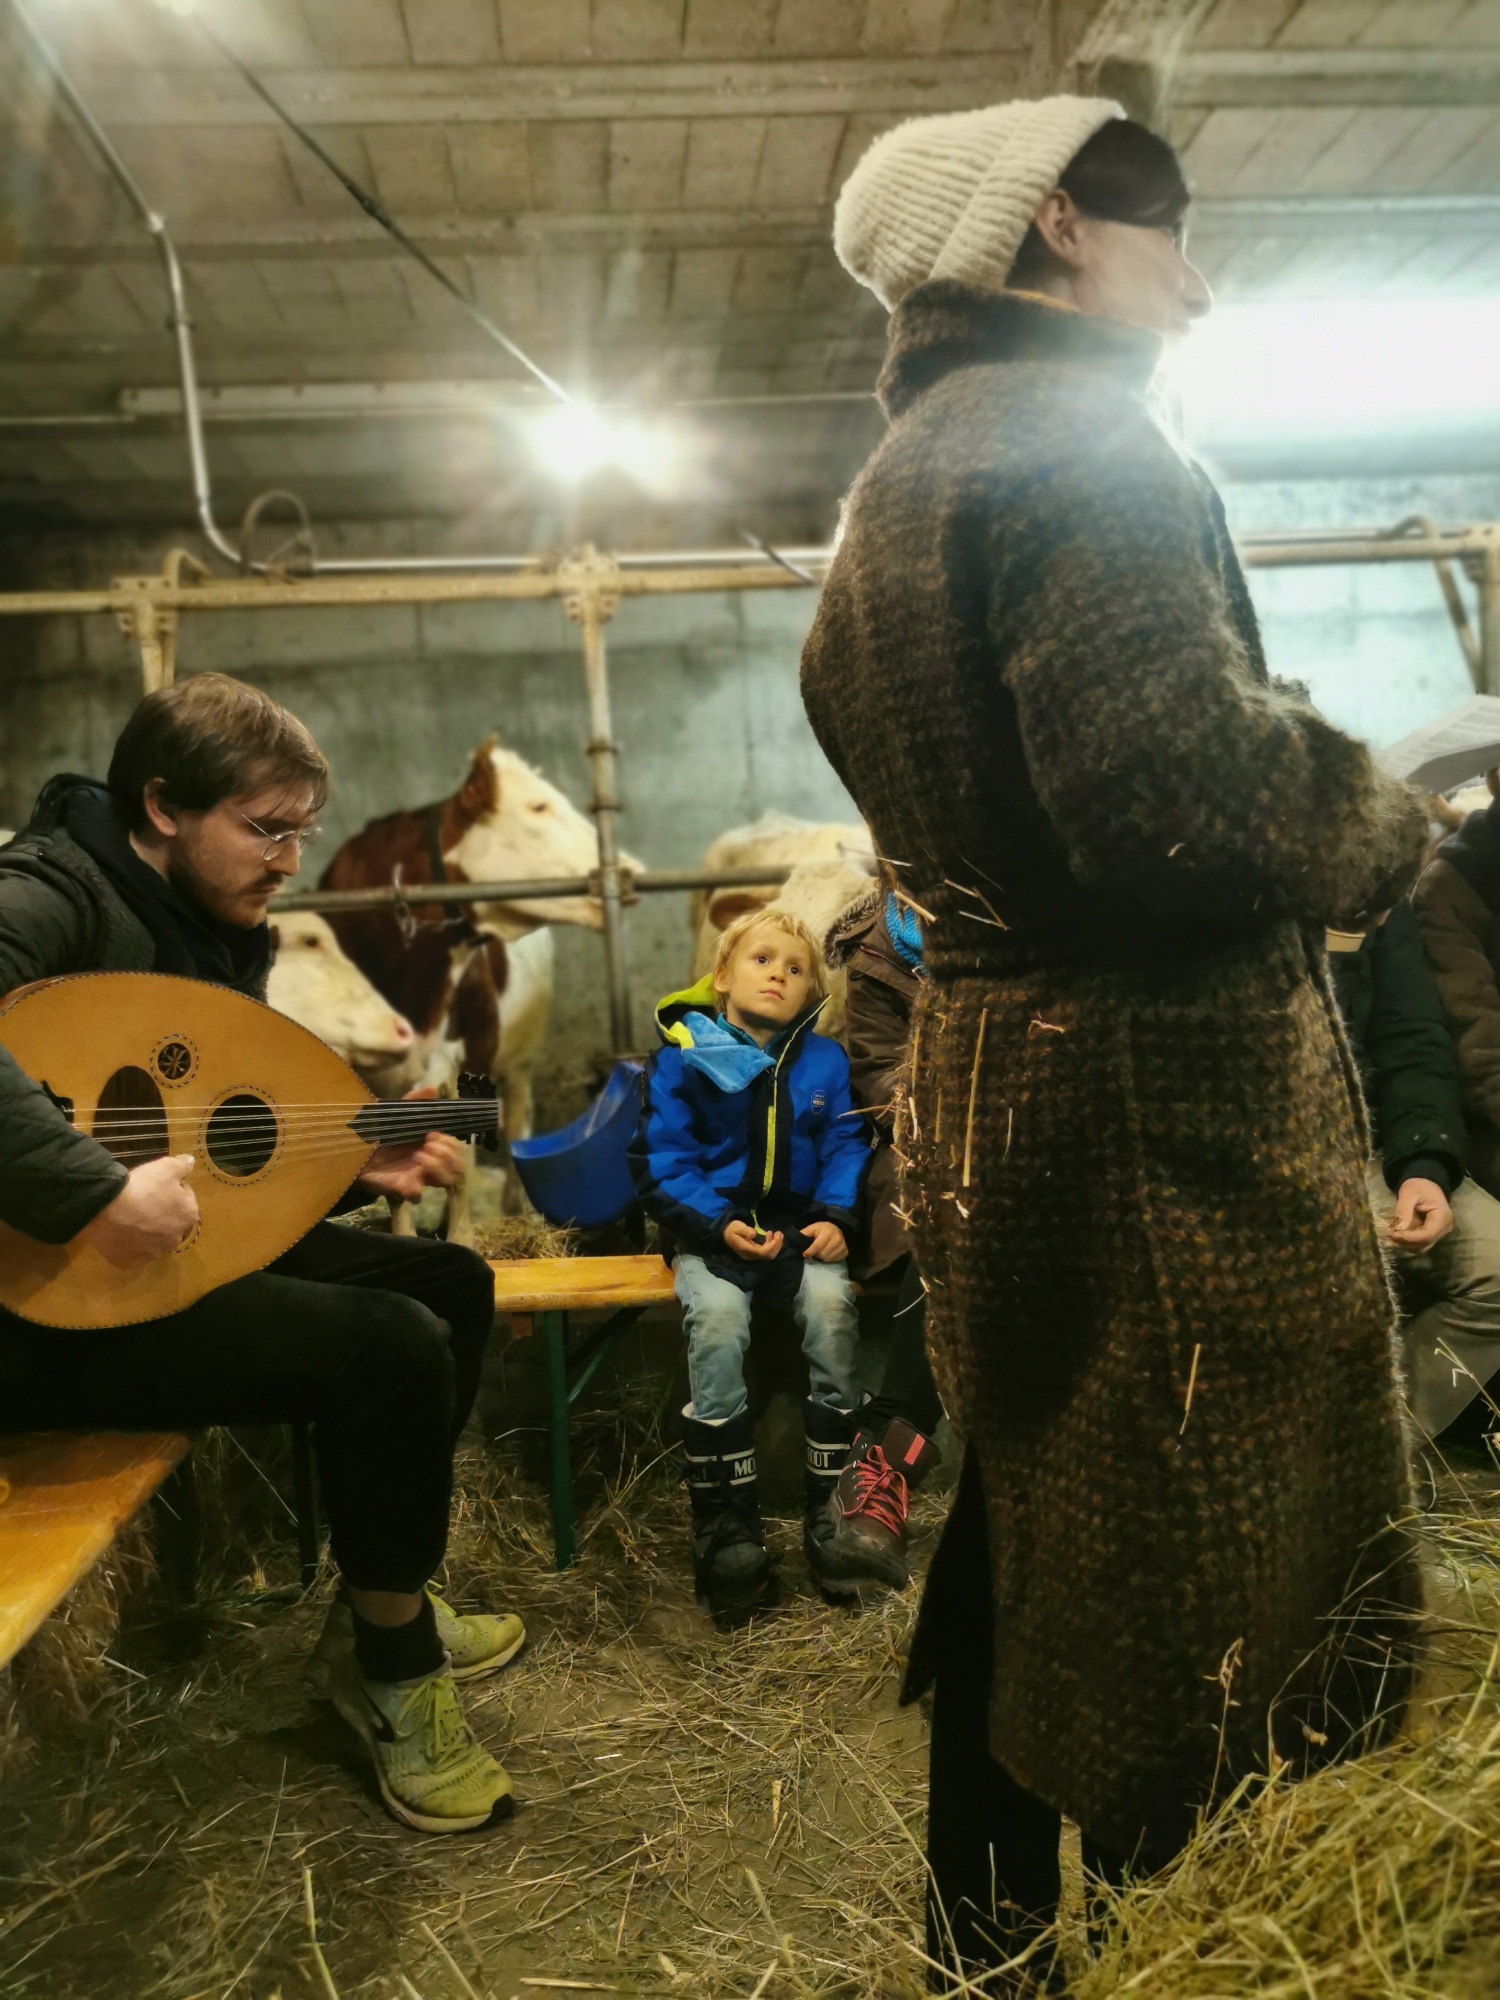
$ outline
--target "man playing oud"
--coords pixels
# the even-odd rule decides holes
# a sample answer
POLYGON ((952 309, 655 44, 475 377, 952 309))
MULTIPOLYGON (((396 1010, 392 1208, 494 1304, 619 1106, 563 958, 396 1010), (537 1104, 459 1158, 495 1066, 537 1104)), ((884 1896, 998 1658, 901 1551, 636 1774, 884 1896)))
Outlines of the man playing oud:
MULTIPOLYGON (((427 1588, 445 1553, 455 1442, 472 1406, 493 1314, 492 1274, 480 1258, 456 1246, 365 1234, 323 1221, 267 1268, 219 1287, 186 1309, 147 1323, 79 1332, 39 1326, 0 1309, 0 1397, 8 1429, 194 1430, 212 1424, 310 1423, 341 1589, 313 1658, 314 1673, 371 1749, 384 1801, 399 1818, 426 1832, 466 1831, 510 1816, 512 1782, 464 1723, 453 1681, 502 1667, 525 1640, 517 1617, 458 1617, 427 1588)), ((266 903, 298 864, 328 786, 327 764, 302 724, 256 689, 208 672, 146 697, 118 738, 105 786, 67 775, 48 781, 25 829, 0 854, 0 993, 58 974, 152 970, 212 982, 260 1000, 271 955, 266 903)), ((156 1158, 131 1170, 68 1121, 49 1095, 0 1050, 0 1222, 47 1244, 84 1240, 120 1270, 139 1269, 181 1245, 199 1221, 188 1156, 156 1158)), ((455 1140, 433 1132, 419 1143, 379 1148, 364 1171, 362 1187, 407 1198, 457 1179, 462 1156, 455 1140)))

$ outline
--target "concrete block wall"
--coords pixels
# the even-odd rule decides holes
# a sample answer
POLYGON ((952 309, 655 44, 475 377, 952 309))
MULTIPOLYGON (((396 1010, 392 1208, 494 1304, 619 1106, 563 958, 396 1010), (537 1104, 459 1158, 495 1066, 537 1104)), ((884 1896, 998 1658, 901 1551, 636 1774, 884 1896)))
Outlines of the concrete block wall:
MULTIPOLYGON (((217 668, 259 685, 305 720, 330 758, 336 782, 307 871, 314 879, 341 841, 375 815, 451 794, 475 748, 492 731, 542 769, 580 806, 587 806, 587 712, 578 632, 555 603, 185 615, 179 624, 178 673, 217 668)), ((807 728, 798 693, 798 657, 816 602, 812 590, 625 600, 608 630, 612 693, 623 783, 622 841, 655 868, 691 866, 719 833, 771 809, 821 819, 858 818, 807 728)), ((59 768, 104 774, 113 740, 140 691, 135 649, 107 618, 0 623, 0 825, 19 825, 42 780, 59 768)), ((558 997, 544 1108, 558 1119, 582 1107, 595 1053, 608 1047, 601 946, 597 935, 559 928, 558 997)), ((77 585, 159 568, 163 544, 121 536, 45 537, 0 550, 4 587, 77 585)), ((681 984, 692 962, 686 895, 645 897, 626 917, 636 1037, 644 1043, 655 998, 681 984)), ((418 531, 368 528, 322 537, 324 548, 416 547, 418 531)))
MULTIPOLYGON (((578 636, 558 604, 231 613, 181 621, 180 672, 215 668, 249 678, 300 714, 329 753, 337 781, 313 875, 342 839, 375 814, 445 796, 458 784, 471 751, 493 730, 541 768, 581 805, 587 803, 586 712, 578 636)), ((819 752, 802 714, 797 681, 799 651, 815 607, 813 592, 784 591, 625 601, 608 632, 616 731, 622 747, 624 843, 656 868, 692 865, 718 833, 771 808, 815 818, 854 818, 854 808, 819 752)), ((1424 565, 1252 572, 1272 670, 1308 682, 1319 705, 1338 723, 1380 745, 1464 700, 1471 686, 1432 571, 1424 565)), ((101 773, 140 684, 134 649, 106 618, 0 623, 0 825, 19 823, 44 777, 65 768, 101 773)), ((1385 525, 1419 511, 1448 524, 1500 516, 1500 476, 1413 480, 1258 482, 1227 486, 1225 500, 1237 529, 1385 525)), ((607 1036, 600 943, 591 933, 559 931, 559 998, 542 1108, 549 1123, 578 1110, 607 1036)), ((166 537, 58 532, 0 544, 2 587, 79 585, 158 568, 166 537)), ((648 1039, 651 1002, 686 975, 691 951, 685 896, 647 898, 627 915, 636 1040, 648 1039)), ((319 531, 325 552, 371 553, 436 547, 438 531, 418 523, 367 524, 319 531)))

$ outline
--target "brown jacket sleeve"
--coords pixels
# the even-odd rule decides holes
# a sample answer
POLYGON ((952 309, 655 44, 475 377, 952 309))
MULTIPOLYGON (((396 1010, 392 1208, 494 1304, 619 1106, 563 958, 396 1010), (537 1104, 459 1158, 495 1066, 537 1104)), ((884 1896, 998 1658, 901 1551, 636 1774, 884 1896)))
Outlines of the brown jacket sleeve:
POLYGON ((861 969, 858 955, 849 966, 847 978, 846 1033, 854 1101, 864 1109, 883 1139, 889 1141, 893 1127, 892 1106, 905 1063, 910 1035, 910 1007, 888 982, 861 969))
POLYGON ((1495 920, 1484 901, 1457 870, 1439 858, 1430 863, 1419 880, 1414 897, 1425 948, 1457 1044, 1466 1100, 1500 1127, 1500 985, 1486 945, 1495 920))

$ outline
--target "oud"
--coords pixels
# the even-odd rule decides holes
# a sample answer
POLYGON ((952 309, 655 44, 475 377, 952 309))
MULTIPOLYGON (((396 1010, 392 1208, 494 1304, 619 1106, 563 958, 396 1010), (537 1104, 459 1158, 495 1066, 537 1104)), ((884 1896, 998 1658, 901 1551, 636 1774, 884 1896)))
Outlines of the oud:
POLYGON ((206 982, 153 973, 72 974, 17 989, 0 1003, 0 1042, 28 1077, 43 1087, 65 1117, 130 1168, 169 1153, 195 1156, 189 1180, 200 1210, 199 1224, 179 1248, 136 1271, 121 1271, 87 1244, 46 1245, 0 1224, 0 1306, 36 1323, 67 1328, 105 1328, 154 1319, 184 1308, 215 1288, 270 1263, 300 1239, 356 1180, 379 1145, 419 1140, 434 1129, 464 1137, 495 1132, 499 1109, 489 1082, 464 1078, 459 1100, 377 1100, 357 1074, 312 1033, 261 1003, 206 982))

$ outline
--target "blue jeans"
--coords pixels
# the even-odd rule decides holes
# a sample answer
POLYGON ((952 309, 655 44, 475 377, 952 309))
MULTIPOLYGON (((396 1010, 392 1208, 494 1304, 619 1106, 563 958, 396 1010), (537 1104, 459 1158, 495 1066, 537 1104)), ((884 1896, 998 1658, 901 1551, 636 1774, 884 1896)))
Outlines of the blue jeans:
MULTIPOLYGON (((680 1252, 673 1264, 676 1293, 684 1308, 693 1416, 700 1421, 718 1422, 739 1414, 747 1405, 742 1362, 750 1344, 751 1294, 711 1271, 701 1258, 680 1252)), ((807 1261, 793 1308, 810 1371, 811 1398, 846 1411, 859 1401, 853 1364, 858 1336, 857 1312, 846 1265, 807 1261)))

